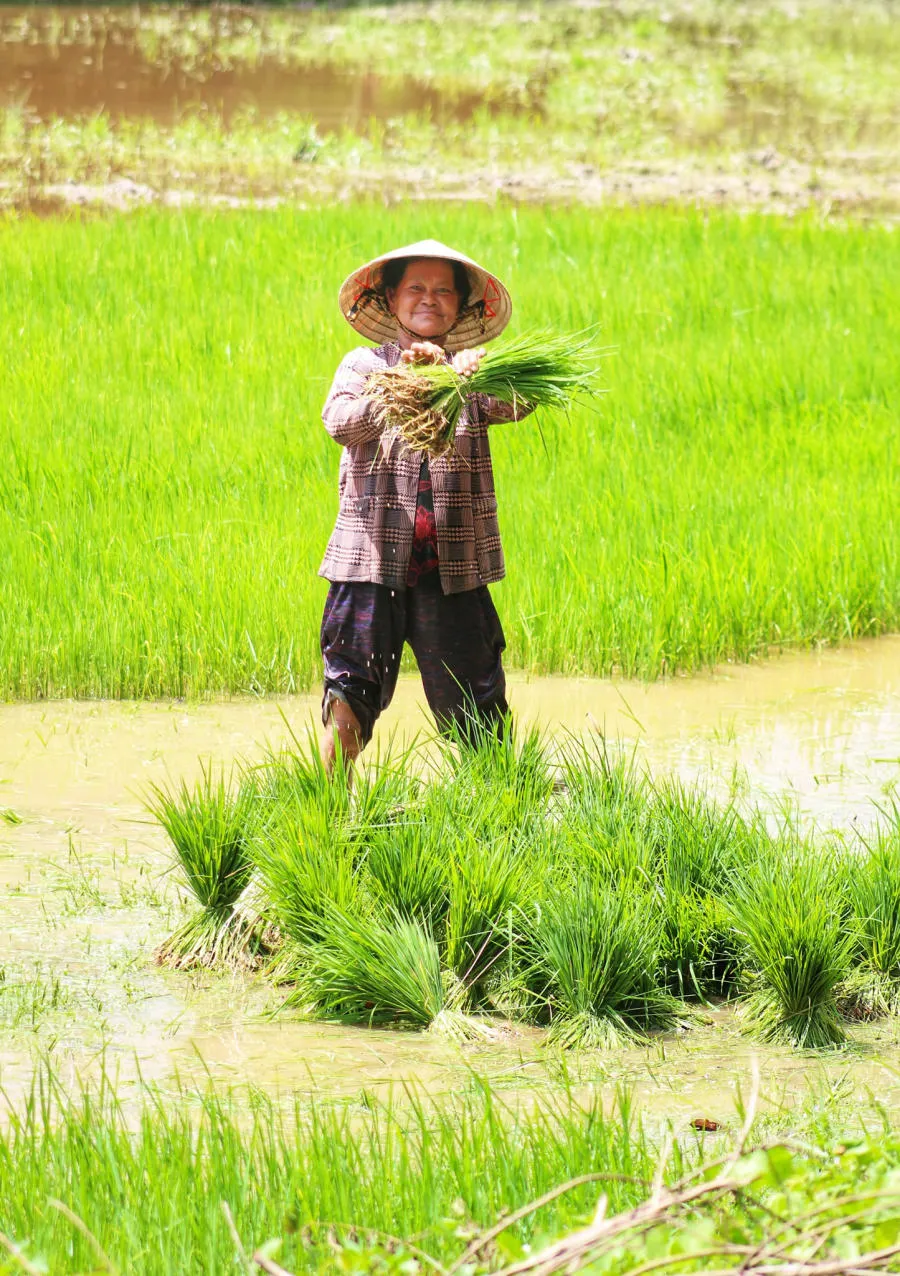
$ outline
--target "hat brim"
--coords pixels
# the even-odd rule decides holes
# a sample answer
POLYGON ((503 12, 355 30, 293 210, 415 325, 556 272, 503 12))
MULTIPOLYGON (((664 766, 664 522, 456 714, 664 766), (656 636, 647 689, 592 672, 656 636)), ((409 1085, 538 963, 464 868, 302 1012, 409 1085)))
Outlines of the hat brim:
POLYGON ((466 270, 470 286, 468 302, 456 324, 441 342, 450 353, 478 345, 497 337, 508 324, 512 311, 511 297, 503 283, 472 259, 434 240, 426 240, 391 251, 369 262, 348 276, 341 287, 339 297, 341 311, 347 321, 359 334, 378 345, 398 339, 397 319, 388 310, 382 282, 382 272, 387 262, 401 258, 431 258, 461 263, 466 270))

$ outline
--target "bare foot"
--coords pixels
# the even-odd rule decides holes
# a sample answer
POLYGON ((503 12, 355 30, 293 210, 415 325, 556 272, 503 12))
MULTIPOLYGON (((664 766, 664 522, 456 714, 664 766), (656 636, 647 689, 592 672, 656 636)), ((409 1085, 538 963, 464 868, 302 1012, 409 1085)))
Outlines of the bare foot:
POLYGON ((329 777, 333 774, 337 752, 339 746, 345 766, 349 775, 362 749, 362 734, 360 724, 352 709, 343 701, 336 699, 332 701, 329 718, 321 744, 321 756, 329 777))

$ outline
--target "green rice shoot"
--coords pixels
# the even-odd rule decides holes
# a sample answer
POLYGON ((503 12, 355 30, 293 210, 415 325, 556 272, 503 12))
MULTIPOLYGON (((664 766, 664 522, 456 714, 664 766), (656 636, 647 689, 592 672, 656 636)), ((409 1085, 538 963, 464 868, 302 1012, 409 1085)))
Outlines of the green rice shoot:
POLYGON ((254 871, 248 849, 255 812, 255 791, 251 783, 243 783, 235 793, 222 771, 204 765, 200 779, 191 787, 182 779, 176 788, 150 784, 144 806, 169 835, 182 880, 200 907, 157 948, 156 959, 161 964, 179 968, 257 965, 264 948, 263 937, 268 921, 255 907, 241 908, 241 899, 254 871))
POLYGON ((516 415, 541 407, 566 412, 577 395, 595 396, 599 390, 598 351, 589 332, 563 335, 534 331, 490 349, 475 372, 465 377, 456 372, 450 363, 400 365, 389 371, 369 376, 366 388, 386 429, 395 431, 409 449, 439 456, 452 450, 460 418, 469 398, 475 394, 491 396, 512 407, 516 415))
POLYGON ((767 1041, 811 1049, 840 1046, 847 1040, 837 1001, 837 990, 851 969, 855 940, 853 928, 847 925, 841 884, 832 859, 822 848, 790 845, 734 875, 731 908, 733 923, 747 950, 746 979, 749 995, 744 1012, 748 1027, 767 1041))

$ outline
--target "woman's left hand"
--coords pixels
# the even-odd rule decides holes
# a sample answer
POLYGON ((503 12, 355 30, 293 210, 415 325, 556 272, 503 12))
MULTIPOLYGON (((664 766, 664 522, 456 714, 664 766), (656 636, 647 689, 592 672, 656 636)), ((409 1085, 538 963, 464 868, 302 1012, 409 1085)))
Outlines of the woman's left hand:
POLYGON ((486 353, 486 349, 482 348, 465 349, 454 354, 451 362, 454 370, 463 377, 468 377, 477 371, 486 353))

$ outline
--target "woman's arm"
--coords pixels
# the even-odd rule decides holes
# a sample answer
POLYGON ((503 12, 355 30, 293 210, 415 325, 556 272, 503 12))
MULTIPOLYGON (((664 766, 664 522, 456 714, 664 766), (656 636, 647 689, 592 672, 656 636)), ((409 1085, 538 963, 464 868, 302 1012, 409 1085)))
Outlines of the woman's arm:
POLYGON ((385 366, 370 348, 359 348, 348 353, 339 366, 322 413, 323 422, 328 433, 342 446, 349 446, 375 439, 382 433, 383 427, 373 416, 371 400, 365 394, 366 381, 369 375, 385 366))

